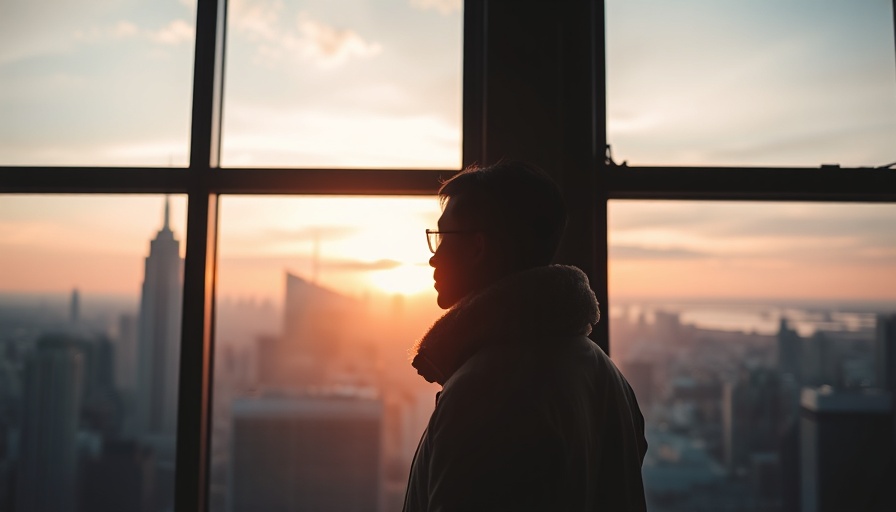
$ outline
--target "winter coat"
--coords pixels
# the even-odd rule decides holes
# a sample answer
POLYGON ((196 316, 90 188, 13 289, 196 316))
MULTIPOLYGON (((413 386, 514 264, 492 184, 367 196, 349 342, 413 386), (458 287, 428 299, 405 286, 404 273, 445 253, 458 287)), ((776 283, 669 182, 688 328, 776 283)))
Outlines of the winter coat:
POLYGON ((424 378, 443 385, 412 465, 404 507, 404 512, 507 511, 645 511, 641 466, 647 448, 643 419, 631 387, 606 354, 586 336, 599 318, 598 304, 585 276, 578 268, 557 265, 537 268, 510 276, 484 291, 460 302, 445 314, 417 344, 413 365, 424 378))

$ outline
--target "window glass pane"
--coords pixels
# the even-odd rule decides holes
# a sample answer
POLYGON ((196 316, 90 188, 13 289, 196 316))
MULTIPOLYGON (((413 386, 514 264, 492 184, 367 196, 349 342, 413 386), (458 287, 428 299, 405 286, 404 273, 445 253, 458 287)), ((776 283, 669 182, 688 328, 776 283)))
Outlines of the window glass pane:
POLYGON ((400 510, 411 460, 434 403, 435 388, 419 377, 408 361, 408 350, 440 314, 435 299, 425 229, 435 227, 441 210, 437 198, 259 197, 221 197, 216 322, 215 381, 213 413, 211 511, 284 510, 400 510))
POLYGON ((460 168, 462 0, 356 0, 335 2, 319 0, 233 0, 229 8, 222 164, 228 166, 460 168))
POLYGON ((0 197, 0 509, 14 511, 53 510, 172 510, 173 497, 180 335, 180 316, 186 197, 172 196, 166 217, 165 198, 157 196, 6 196, 0 197))
POLYGON ((649 447, 643 470, 650 511, 734 510, 757 511, 890 509, 896 501, 891 485, 896 469, 891 464, 894 445, 890 389, 896 372, 896 245, 894 205, 614 201, 610 202, 610 336, 612 358, 631 382, 646 418, 649 447), (880 500, 869 507, 864 499, 871 495, 880 500))
POLYGON ((687 0, 671 2, 651 0, 610 0, 606 1, 608 139, 617 162, 627 161, 631 165, 817 166, 830 163, 845 166, 880 166, 896 161, 893 142, 896 138, 896 65, 893 5, 889 0, 862 1, 838 0, 745 1, 735 0, 687 0))
POLYGON ((186 166, 188 153, 195 15, 195 0, 132 0, 128 2, 40 0, 23 1, 15 0, 0 4, 0 140, 0 165, 122 166, 127 165, 186 166))

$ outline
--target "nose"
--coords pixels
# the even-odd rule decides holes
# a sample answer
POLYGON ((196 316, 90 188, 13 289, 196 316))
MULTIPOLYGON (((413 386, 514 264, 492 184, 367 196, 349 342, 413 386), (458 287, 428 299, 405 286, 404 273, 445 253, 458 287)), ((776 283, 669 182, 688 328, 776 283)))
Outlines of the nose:
POLYGON ((434 254, 429 260, 429 265, 434 268, 435 268, 436 264, 435 261, 436 255, 434 254))

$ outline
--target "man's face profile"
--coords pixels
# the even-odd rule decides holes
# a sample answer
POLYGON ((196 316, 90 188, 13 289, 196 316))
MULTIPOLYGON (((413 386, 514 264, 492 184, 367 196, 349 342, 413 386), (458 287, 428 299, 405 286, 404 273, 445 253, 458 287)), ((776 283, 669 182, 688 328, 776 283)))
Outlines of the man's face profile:
POLYGON ((453 197, 448 199, 438 223, 438 230, 444 233, 439 246, 429 262, 433 269, 434 286, 438 293, 437 302, 440 308, 448 309, 470 293, 476 290, 479 283, 477 277, 482 257, 484 242, 482 233, 474 230, 458 211, 462 209, 463 202, 453 197))

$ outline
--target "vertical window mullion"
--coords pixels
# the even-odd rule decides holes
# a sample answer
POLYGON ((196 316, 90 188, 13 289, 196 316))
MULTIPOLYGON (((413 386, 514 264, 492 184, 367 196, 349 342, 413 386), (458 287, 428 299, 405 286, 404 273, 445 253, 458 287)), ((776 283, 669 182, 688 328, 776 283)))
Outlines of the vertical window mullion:
POLYGON ((219 165, 226 9, 226 0, 198 0, 191 128, 186 254, 184 265, 184 291, 178 410, 178 430, 175 484, 175 509, 179 512, 204 512, 208 505, 209 459, 213 357, 214 294, 216 259, 218 198, 211 186, 212 174, 219 165))
POLYGON ((592 131, 593 151, 595 158, 596 170, 594 208, 594 270, 595 282, 591 284, 601 302, 601 320, 595 327, 592 337, 606 353, 610 355, 609 334, 610 313, 609 315, 610 299, 608 289, 608 200, 606 175, 609 169, 604 158, 607 146, 606 28, 605 17, 605 0, 594 0, 592 4, 591 50, 592 62, 593 120, 592 131))

